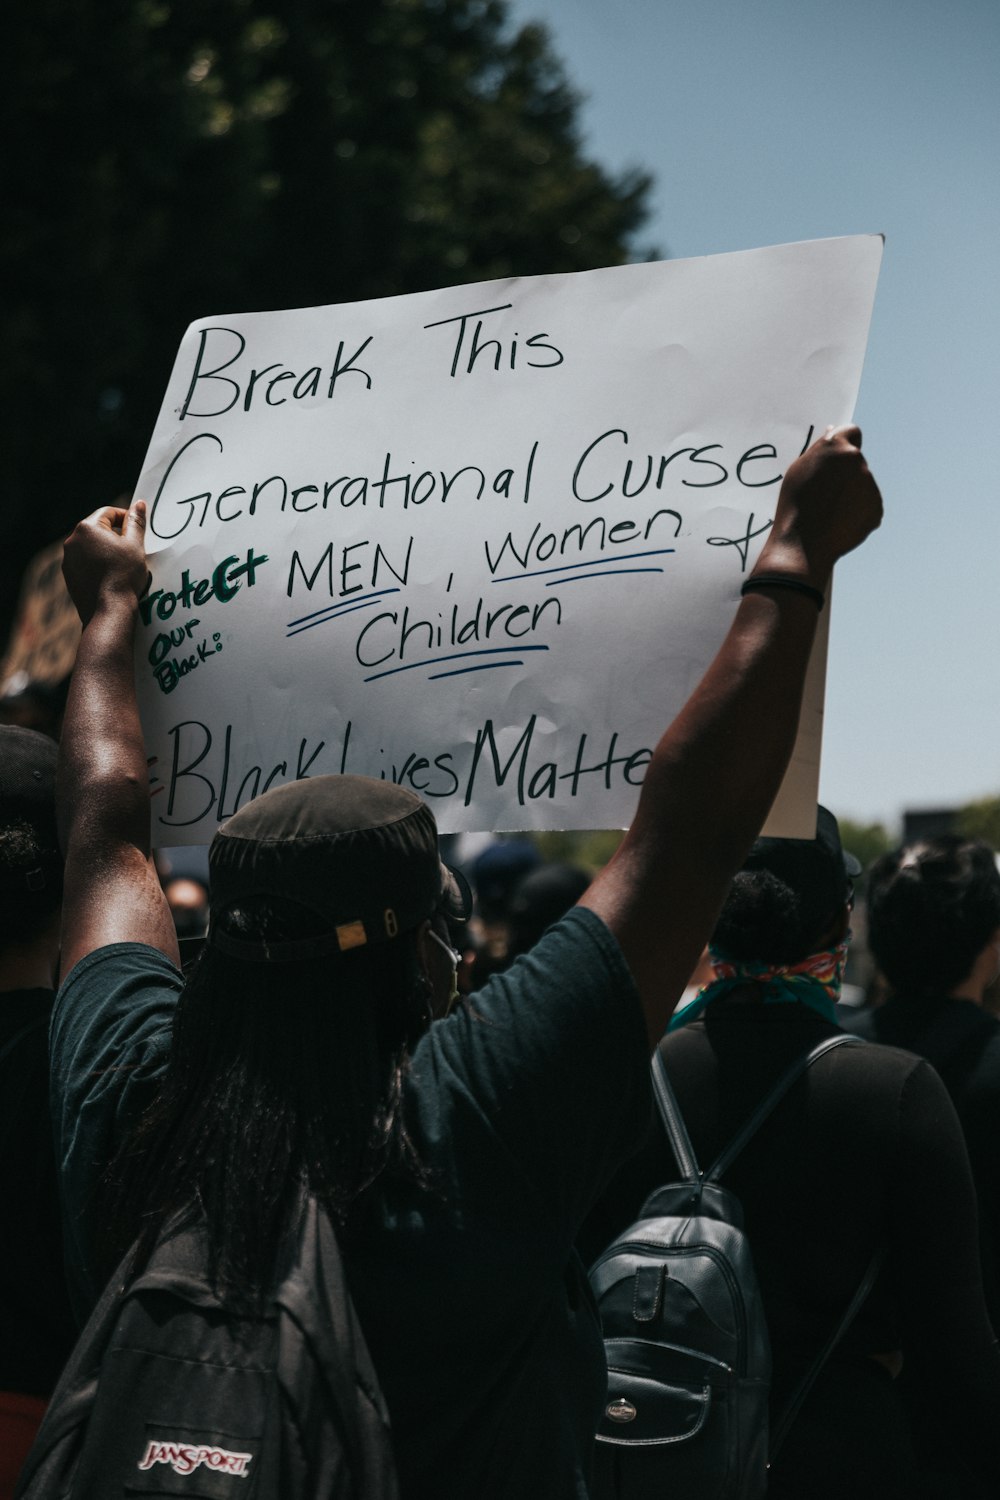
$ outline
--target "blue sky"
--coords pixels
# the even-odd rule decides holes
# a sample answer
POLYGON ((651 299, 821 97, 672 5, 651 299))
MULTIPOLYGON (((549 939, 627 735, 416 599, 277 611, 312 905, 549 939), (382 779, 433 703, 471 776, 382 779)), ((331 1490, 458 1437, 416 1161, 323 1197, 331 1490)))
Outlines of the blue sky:
POLYGON ((583 102, 581 119, 587 152, 612 170, 638 165, 654 173, 653 215, 640 240, 675 258, 837 235, 882 231, 886 245, 857 417, 886 502, 886 520, 876 537, 837 569, 820 795, 837 813, 898 827, 903 808, 947 807, 1000 791, 1000 482, 1000 4, 995 0, 844 0, 836 7, 796 0, 511 0, 511 21, 542 20, 583 102))

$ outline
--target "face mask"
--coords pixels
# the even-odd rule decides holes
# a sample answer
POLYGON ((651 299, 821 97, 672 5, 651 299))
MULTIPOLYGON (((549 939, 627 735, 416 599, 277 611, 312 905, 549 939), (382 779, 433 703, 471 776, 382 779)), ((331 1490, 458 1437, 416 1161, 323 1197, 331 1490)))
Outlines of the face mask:
POLYGON ((459 992, 457 978, 458 967, 461 961, 461 954, 444 941, 433 929, 428 929, 429 935, 436 943, 450 958, 452 965, 451 986, 444 1013, 446 1017, 450 1013, 459 997, 459 992))

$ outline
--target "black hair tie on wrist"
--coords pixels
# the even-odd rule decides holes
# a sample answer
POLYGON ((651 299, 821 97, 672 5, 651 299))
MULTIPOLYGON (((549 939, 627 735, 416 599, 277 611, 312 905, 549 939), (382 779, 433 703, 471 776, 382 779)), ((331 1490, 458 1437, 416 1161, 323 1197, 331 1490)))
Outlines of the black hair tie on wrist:
POLYGON ((745 580, 741 588, 741 597, 751 592, 765 590, 773 587, 789 589, 809 597, 816 605, 818 610, 822 610, 826 599, 823 592, 799 579, 785 574, 756 574, 745 580))

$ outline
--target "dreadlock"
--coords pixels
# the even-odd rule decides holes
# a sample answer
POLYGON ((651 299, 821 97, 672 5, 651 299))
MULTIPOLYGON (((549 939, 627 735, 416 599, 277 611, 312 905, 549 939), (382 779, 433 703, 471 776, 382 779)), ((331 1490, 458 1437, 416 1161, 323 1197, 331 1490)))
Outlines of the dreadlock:
MULTIPOLYGON (((166 1223, 176 1214, 202 1212, 207 1228, 211 1271, 216 1284, 234 1303, 256 1304, 266 1290, 291 1202, 304 1185, 321 1199, 336 1224, 349 1235, 361 1215, 366 1191, 385 1172, 401 1172, 422 1182, 425 1175, 401 1117, 401 1092, 410 1048, 427 1023, 429 988, 418 964, 413 933, 395 941, 334 956, 283 963, 236 960, 207 944, 179 996, 170 1061, 159 1095, 118 1152, 106 1179, 109 1232, 104 1251, 110 1266, 142 1226, 134 1268, 144 1265, 166 1223)), ((222 927, 233 936, 279 942, 315 935, 303 927, 316 920, 292 901, 258 897, 224 914, 222 927)))

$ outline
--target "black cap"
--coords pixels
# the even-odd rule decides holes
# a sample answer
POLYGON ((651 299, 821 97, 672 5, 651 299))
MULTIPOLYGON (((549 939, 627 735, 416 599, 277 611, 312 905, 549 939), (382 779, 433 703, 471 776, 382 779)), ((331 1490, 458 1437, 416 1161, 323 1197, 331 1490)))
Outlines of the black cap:
POLYGON ((749 870, 768 870, 800 896, 805 926, 819 930, 822 924, 836 915, 850 897, 852 881, 861 873, 862 867, 856 857, 843 849, 836 817, 822 805, 817 807, 817 836, 812 840, 765 837, 756 840, 742 869, 749 870))
POLYGON ((508 911, 512 934, 511 948, 526 951, 553 925, 575 905, 592 881, 587 872, 569 863, 552 862, 543 864, 531 871, 518 882, 509 899, 508 911))
POLYGON ((499 919, 507 915, 508 901, 516 885, 526 874, 540 865, 541 855, 537 847, 527 839, 502 838, 488 845, 474 861, 472 872, 479 912, 484 919, 490 921, 499 919))
POLYGON ((36 731, 18 726, 0 725, 0 829, 24 824, 34 833, 39 849, 26 861, 8 857, 0 866, 0 890, 7 896, 26 896, 36 892, 59 892, 62 881, 62 858, 59 852, 55 805, 55 788, 58 748, 52 739, 36 731))
POLYGON ((215 835, 209 855, 212 918, 254 897, 271 896, 291 900, 317 916, 318 936, 280 943, 239 939, 212 925, 208 939, 222 951, 246 959, 295 960, 385 942, 413 928, 436 911, 458 921, 468 917, 472 902, 465 882, 439 860, 436 825, 430 809, 415 794, 392 783, 358 776, 344 775, 305 778, 270 790, 238 811, 215 835))

